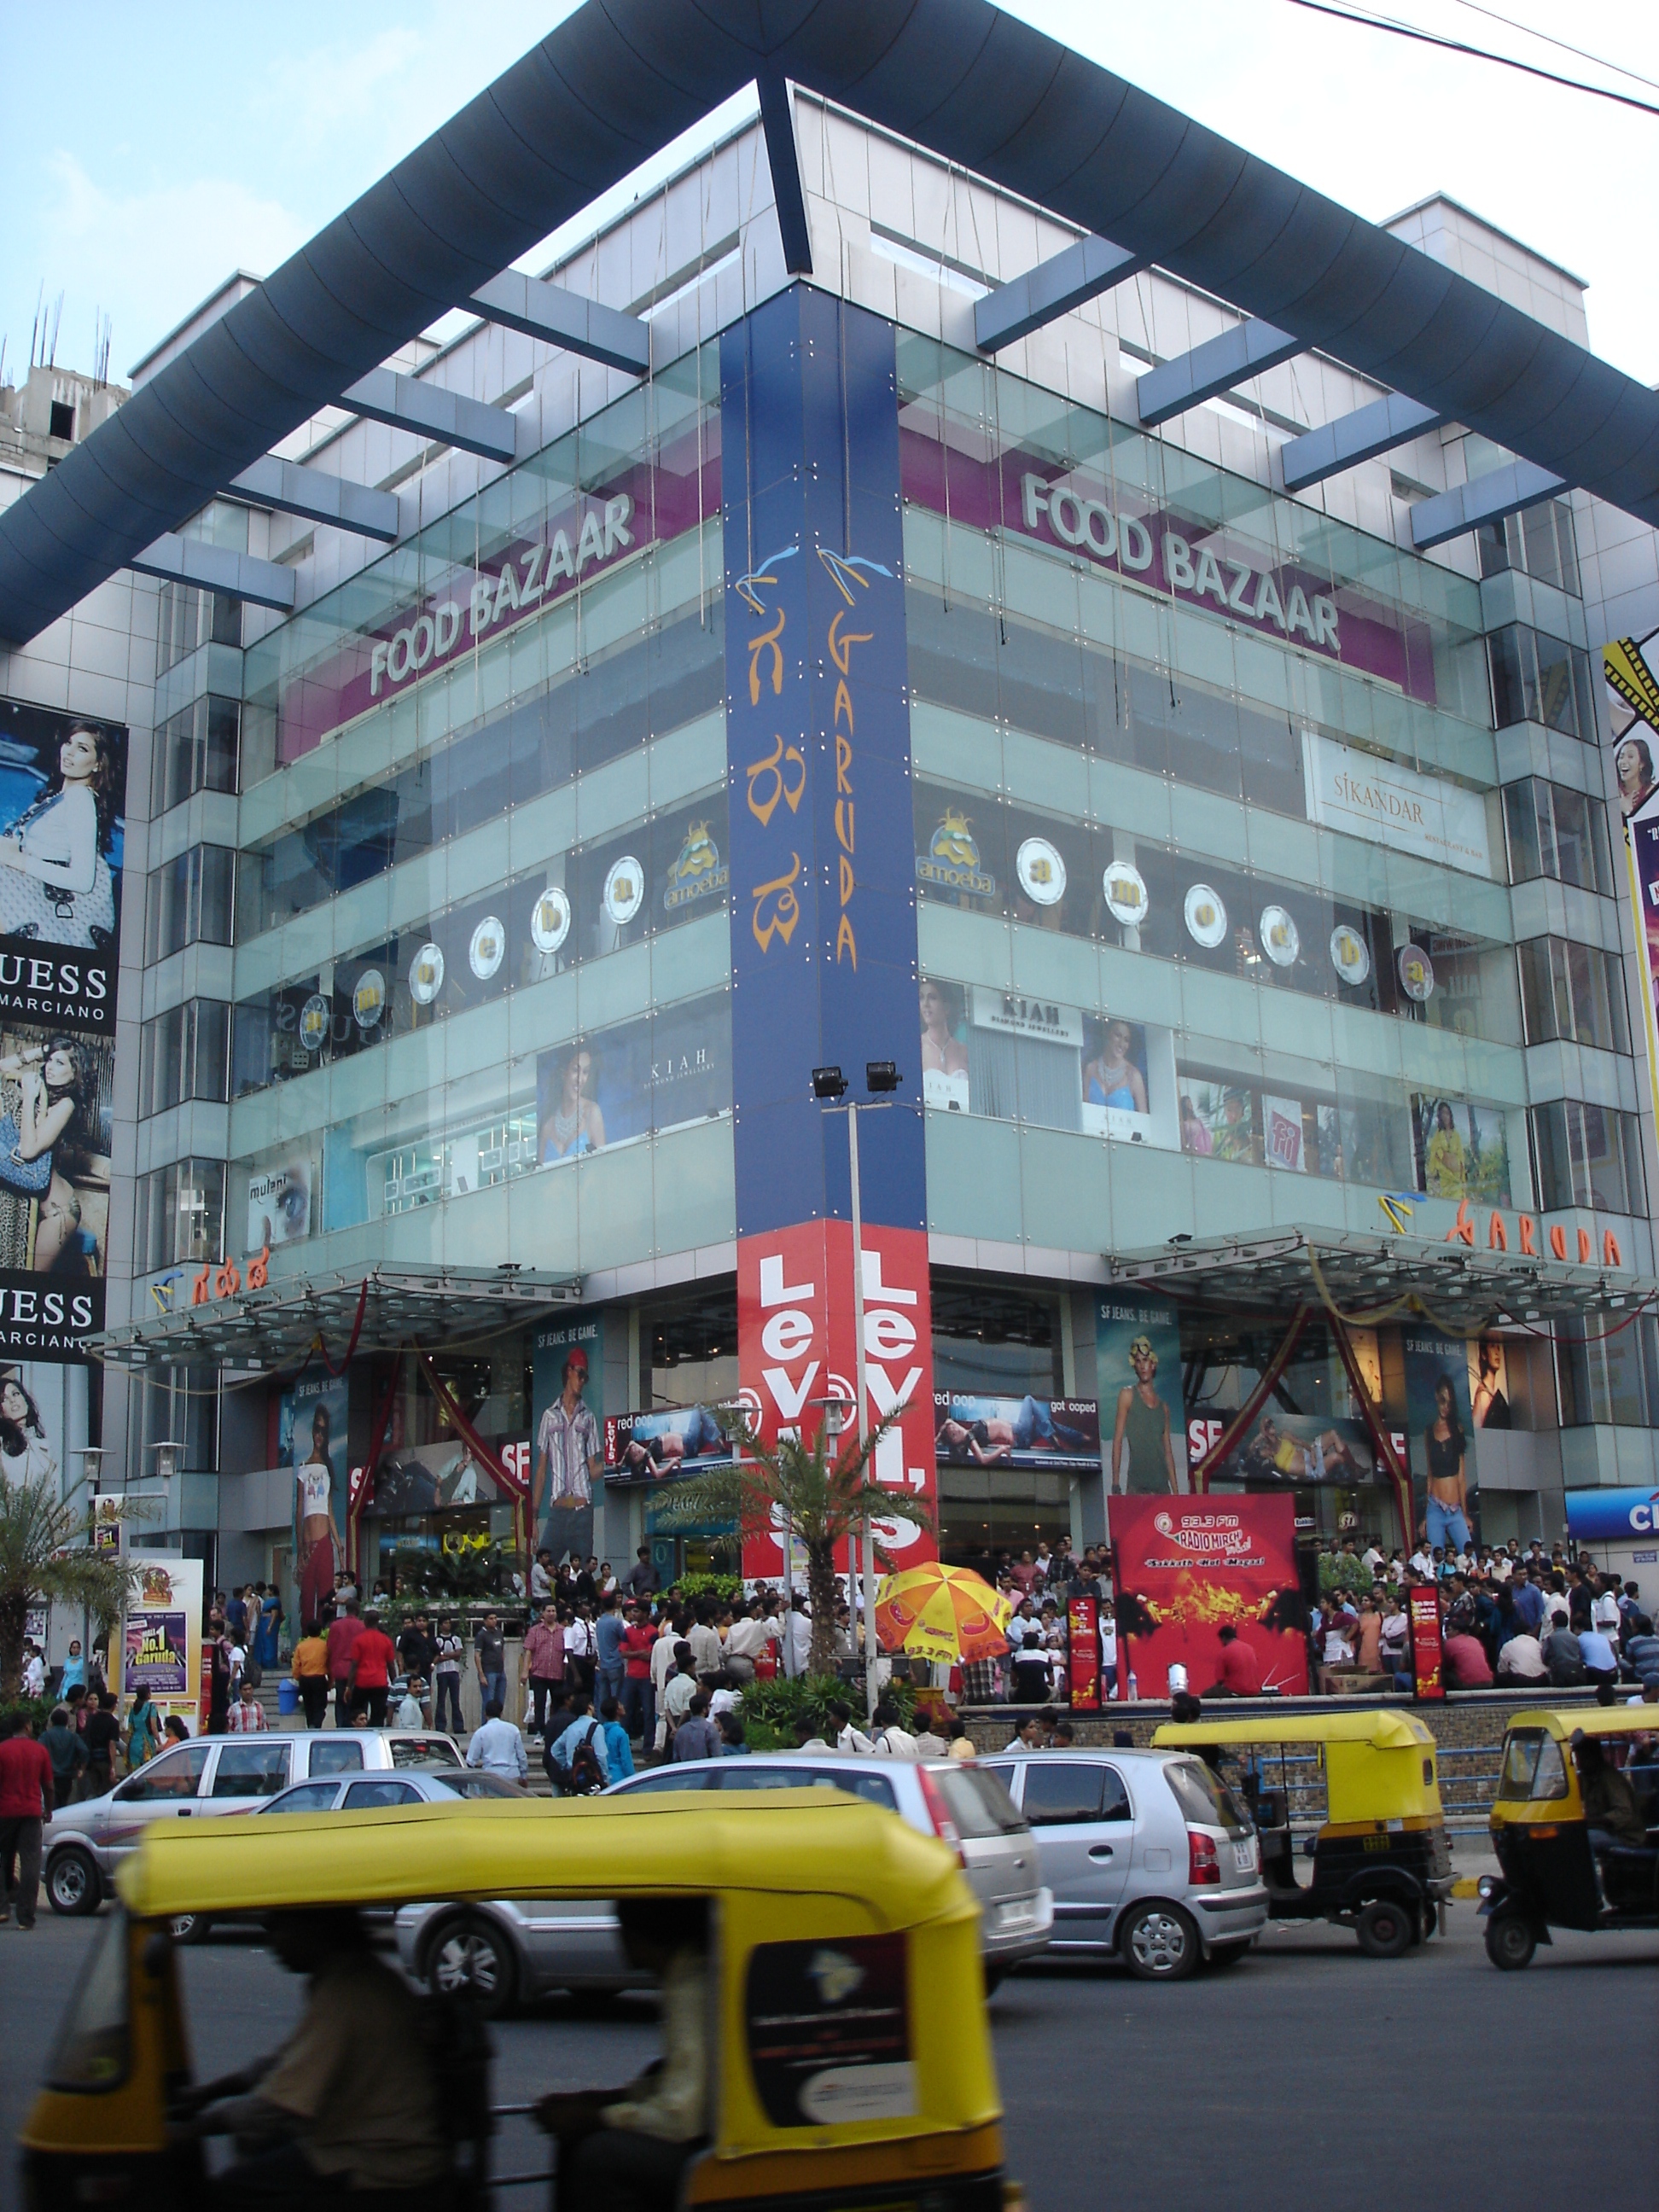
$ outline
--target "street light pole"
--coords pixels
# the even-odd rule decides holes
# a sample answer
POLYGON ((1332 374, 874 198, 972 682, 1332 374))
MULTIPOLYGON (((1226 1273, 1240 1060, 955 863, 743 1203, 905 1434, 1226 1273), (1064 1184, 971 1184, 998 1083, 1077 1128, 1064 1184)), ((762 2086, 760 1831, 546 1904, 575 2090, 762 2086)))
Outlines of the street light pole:
MULTIPOLYGON (((866 1360, 862 1267, 860 1191, 856 1103, 849 1100, 847 1109, 849 1145, 855 1344, 855 1390, 857 1404, 857 1436, 860 1454, 864 1451, 867 1433, 866 1360)), ((874 1620, 876 1588, 873 1525, 867 1509, 863 1517, 864 1651, 867 1716, 872 1722, 878 1698, 878 1649, 874 1620)), ((867 1468, 863 1470, 863 1479, 869 1480, 867 1468)))

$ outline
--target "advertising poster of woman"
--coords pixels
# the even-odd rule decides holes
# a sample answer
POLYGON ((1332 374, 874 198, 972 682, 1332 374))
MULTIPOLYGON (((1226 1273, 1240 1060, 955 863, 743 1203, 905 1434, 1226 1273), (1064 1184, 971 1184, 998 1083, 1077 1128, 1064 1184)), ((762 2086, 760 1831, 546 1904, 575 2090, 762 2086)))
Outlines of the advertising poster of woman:
POLYGON ((0 946, 107 952, 112 956, 109 997, 113 1000, 113 949, 116 943, 122 861, 127 755, 125 729, 9 702, 0 702, 0 946))
POLYGON ((346 1379, 323 1376, 301 1377, 280 1401, 278 1435, 278 1462, 291 1467, 295 1474, 295 1558, 300 1624, 318 1620, 334 1591, 337 1574, 346 1565, 343 1534, 347 1516, 346 1481, 349 1399, 346 1379))
POLYGON ((0 1271, 28 1276, 41 1291, 47 1278, 61 1289, 96 1284, 99 1318, 85 1325, 100 1327, 111 1181, 110 1130, 114 1048, 112 1040, 21 1027, 0 1026, 0 1271))
POLYGON ((1112 1424, 1106 1465, 1108 1492, 1168 1496, 1189 1489, 1178 1319, 1173 1307, 1163 1301, 1107 1296, 1097 1298, 1096 1309, 1097 1379, 1103 1413, 1112 1424))
POLYGON ((1403 1344, 1411 1468, 1421 1511, 1421 1531, 1431 1547, 1465 1548, 1480 1535, 1474 1416, 1470 1402, 1468 1354, 1465 1341, 1435 1333, 1406 1336, 1403 1344))
POLYGON ((969 1110, 969 1054, 958 1031, 963 1018, 959 988, 925 977, 920 985, 921 1050, 924 1103, 941 1110, 965 1112, 969 1110))

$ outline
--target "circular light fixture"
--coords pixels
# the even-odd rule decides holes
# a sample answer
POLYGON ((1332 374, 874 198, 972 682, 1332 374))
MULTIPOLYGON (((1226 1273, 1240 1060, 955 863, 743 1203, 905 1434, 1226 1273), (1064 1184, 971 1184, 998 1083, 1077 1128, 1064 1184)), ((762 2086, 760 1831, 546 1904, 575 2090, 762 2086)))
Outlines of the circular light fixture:
POLYGON ((1116 921, 1127 927, 1138 927, 1146 920, 1149 908, 1149 896, 1144 879, 1134 865, 1123 861, 1112 861, 1103 872, 1103 891, 1108 908, 1116 921))
POLYGON ((636 915, 644 899, 645 872, 640 861, 633 855, 625 855, 612 865, 605 882, 603 898, 605 911, 617 926, 624 926, 636 915))
POLYGON ((410 996, 419 1005, 429 1006, 443 987, 445 963, 443 951, 434 942, 428 941, 421 946, 411 963, 409 982, 410 996))
POLYGON ((550 884, 538 900, 530 917, 530 934, 536 949, 545 955, 556 952, 566 940, 571 924, 571 907, 563 888, 550 884))
POLYGON ((1049 840, 1033 836, 1022 842, 1016 854, 1016 871, 1020 884, 1033 902, 1046 907, 1056 904, 1063 897, 1066 884, 1066 869, 1061 855, 1049 840))
POLYGON ((308 1052, 319 1051, 328 1036, 331 1024, 330 1002, 319 993, 313 993, 304 1002, 300 1013, 298 1025, 301 1040, 308 1052))
POLYGON ((1262 947, 1270 961, 1278 967, 1288 969, 1296 963, 1300 951, 1299 933, 1294 919, 1282 905, 1270 904, 1262 909, 1259 921, 1259 935, 1262 947))
POLYGON ((366 1032, 379 1024, 384 1013, 386 993, 384 975, 379 969, 371 968, 362 972, 354 988, 351 1000, 353 1015, 360 1029, 366 1032))
POLYGON ((506 949, 506 930, 498 916, 490 914, 476 926, 470 942, 469 960, 472 973, 481 981, 488 981, 501 969, 506 949))
POLYGON ((1329 950, 1332 963, 1340 981, 1351 988, 1357 988, 1365 982, 1370 973, 1370 956, 1363 938, 1348 924, 1339 924, 1332 932, 1329 941, 1329 950))
POLYGON ((1213 949, 1220 945, 1227 934, 1228 919, 1224 902, 1213 887, 1201 882, 1190 887, 1185 897, 1183 910, 1186 927, 1192 939, 1202 948, 1213 949))
POLYGON ((1415 944, 1409 943, 1401 947, 1397 957, 1397 969, 1401 988, 1408 998, 1419 1004, 1430 999, 1435 988, 1435 975, 1430 956, 1415 944))

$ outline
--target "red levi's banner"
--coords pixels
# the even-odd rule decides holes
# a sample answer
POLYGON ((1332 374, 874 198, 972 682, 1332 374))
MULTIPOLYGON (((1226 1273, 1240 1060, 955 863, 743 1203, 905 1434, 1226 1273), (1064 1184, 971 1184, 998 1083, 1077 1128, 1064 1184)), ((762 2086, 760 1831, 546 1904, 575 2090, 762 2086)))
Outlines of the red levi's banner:
POLYGON ((1443 1652, 1439 1596, 1436 1588, 1418 1586, 1412 1589, 1407 1595, 1416 1697, 1421 1698, 1444 1699, 1445 1691, 1442 1671, 1443 1652))
POLYGON ((1121 1692, 1126 1696, 1132 1668, 1142 1698, 1164 1698, 1172 1663, 1186 1668, 1188 1688, 1201 1696, 1212 1691, 1220 1674, 1221 1628, 1231 1626, 1253 1656, 1262 1690, 1297 1695, 1307 1692, 1306 1609, 1297 1569, 1294 1532, 1295 1501, 1289 1497, 1239 1495, 1235 1497, 1112 1496, 1107 1507, 1115 1559, 1117 1644, 1121 1692))
POLYGON ((1101 1701, 1101 1658, 1098 1630, 1098 1601, 1090 1595, 1073 1595, 1067 1601, 1068 1668, 1071 1707, 1076 1710, 1098 1710, 1101 1701))
MULTIPOLYGON (((855 1366, 851 1224, 835 1219, 794 1224, 738 1240, 738 1277, 740 1396, 763 1440, 795 1430, 809 1443, 817 1433, 827 1399, 854 1402, 855 1366)), ((927 1239, 925 1231, 866 1224, 862 1231, 868 1425, 903 1402, 903 1418, 877 1449, 873 1478, 886 1489, 908 1492, 926 1504, 935 1525, 926 1530, 905 1521, 877 1521, 877 1542, 898 1568, 937 1559, 937 1507, 927 1239)), ((782 1530, 752 1528, 744 1531, 744 1575, 776 1582, 782 1572, 782 1530)))

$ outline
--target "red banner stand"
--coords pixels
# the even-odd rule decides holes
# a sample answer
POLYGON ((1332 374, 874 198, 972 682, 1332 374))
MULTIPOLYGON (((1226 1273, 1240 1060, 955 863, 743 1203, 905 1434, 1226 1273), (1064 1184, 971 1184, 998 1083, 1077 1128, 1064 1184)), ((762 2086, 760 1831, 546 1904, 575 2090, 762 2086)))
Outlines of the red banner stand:
POLYGON ((1067 1601, 1068 1673, 1071 1706, 1077 1711, 1098 1711, 1101 1705, 1101 1661, 1098 1627, 1098 1600, 1091 1595, 1077 1594, 1067 1601))

